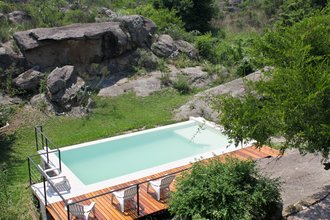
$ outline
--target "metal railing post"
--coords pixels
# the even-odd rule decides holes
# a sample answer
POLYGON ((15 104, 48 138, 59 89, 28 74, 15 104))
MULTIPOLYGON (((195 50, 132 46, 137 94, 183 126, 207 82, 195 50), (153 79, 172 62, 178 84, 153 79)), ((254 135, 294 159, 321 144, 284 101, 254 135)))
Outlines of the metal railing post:
POLYGON ((47 200, 46 187, 45 178, 43 175, 43 180, 44 194, 45 206, 47 206, 47 200))
POLYGON ((29 177, 30 187, 32 185, 32 181, 31 172, 30 157, 28 157, 28 167, 29 173, 29 177))
POLYGON ((72 220, 70 218, 70 207, 69 209, 70 205, 71 204, 67 204, 66 208, 67 206, 67 214, 68 220, 72 220))
POLYGON ((49 158, 48 145, 48 140, 46 137, 45 141, 46 139, 46 154, 47 160, 47 164, 49 164, 49 158))
POLYGON ((60 173, 62 171, 61 160, 61 152, 58 148, 58 150, 59 156, 58 154, 59 161, 59 165, 60 173))
POLYGON ((39 148, 38 144, 39 146, 38 141, 38 136, 37 127, 34 128, 35 132, 36 145, 36 149, 38 152, 39 148))
POLYGON ((137 217, 139 217, 139 206, 140 208, 139 199, 139 184, 135 185, 137 186, 137 217))

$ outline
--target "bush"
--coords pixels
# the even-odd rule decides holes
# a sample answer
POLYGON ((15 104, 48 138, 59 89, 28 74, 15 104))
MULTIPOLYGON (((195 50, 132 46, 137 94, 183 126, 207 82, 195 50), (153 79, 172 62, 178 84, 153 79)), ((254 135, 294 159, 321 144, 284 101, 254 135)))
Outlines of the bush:
POLYGON ((11 107, 7 105, 0 105, 0 127, 4 127, 2 126, 6 125, 7 121, 8 121, 10 116, 14 113, 14 109, 11 107))
POLYGON ((282 207, 282 203, 279 190, 279 181, 267 178, 259 174, 254 161, 243 161, 231 158, 227 158, 224 164, 218 160, 214 160, 207 162, 199 162, 194 164, 191 171, 184 174, 177 180, 176 191, 171 195, 169 211, 179 217, 186 217, 190 218, 198 215, 202 218, 211 219, 268 219, 282 207))
POLYGON ((189 84, 187 77, 183 75, 179 75, 177 79, 173 83, 173 88, 174 88, 181 94, 189 94, 192 90, 189 84))
POLYGON ((217 62, 216 51, 214 50, 214 46, 217 42, 217 39, 212 37, 213 36, 209 33, 207 34, 196 37, 195 43, 201 57, 208 60, 213 63, 215 63, 217 62))
POLYGON ((124 10, 123 13, 130 14, 139 14, 150 19, 156 23, 159 31, 161 32, 165 32, 169 30, 169 26, 173 29, 182 31, 184 23, 182 21, 177 15, 176 17, 176 13, 174 10, 164 9, 163 8, 159 9, 155 9, 152 4, 145 4, 147 5, 143 5, 133 8, 124 10))

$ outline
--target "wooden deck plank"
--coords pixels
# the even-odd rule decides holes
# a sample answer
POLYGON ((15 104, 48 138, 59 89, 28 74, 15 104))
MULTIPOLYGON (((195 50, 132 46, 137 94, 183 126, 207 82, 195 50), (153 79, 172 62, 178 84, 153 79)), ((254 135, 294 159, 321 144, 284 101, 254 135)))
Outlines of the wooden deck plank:
MULTIPOLYGON (((107 194, 82 203, 86 205, 92 201, 96 202, 95 209, 95 219, 105 219, 128 220, 136 219, 139 216, 137 216, 135 207, 131 203, 131 209, 128 208, 125 213, 121 213, 117 204, 118 202, 114 199, 115 204, 111 204, 111 194, 107 194)), ((147 183, 141 184, 139 189, 140 209, 140 217, 146 216, 164 210, 168 208, 168 204, 166 203, 166 199, 160 202, 156 200, 151 189, 151 193, 147 193, 147 183)), ((254 159, 254 160, 270 156, 275 157, 279 155, 279 151, 266 146, 261 148, 250 147, 236 150, 232 152, 217 156, 220 161, 224 161, 227 156, 229 156, 245 160, 248 159, 254 159)), ((186 165, 145 177, 107 188, 72 198, 73 201, 76 201, 109 192, 114 190, 144 182, 150 179, 159 178, 165 175, 186 169, 192 166, 190 164, 186 165)), ((55 219, 67 219, 67 213, 64 207, 64 202, 57 202, 57 203, 46 206, 48 211, 55 219), (56 215, 58 212, 58 218, 56 215)), ((175 179, 174 182, 171 186, 171 191, 175 191, 175 179)))

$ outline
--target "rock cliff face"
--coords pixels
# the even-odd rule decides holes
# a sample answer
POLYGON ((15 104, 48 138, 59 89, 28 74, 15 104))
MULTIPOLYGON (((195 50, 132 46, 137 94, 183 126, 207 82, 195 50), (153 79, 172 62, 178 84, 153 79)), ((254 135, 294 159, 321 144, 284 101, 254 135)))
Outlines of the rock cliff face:
POLYGON ((156 25, 152 21, 141 16, 129 16, 121 17, 119 22, 90 23, 82 24, 75 24, 61 27, 49 28, 39 28, 15 33, 14 38, 29 64, 33 66, 37 65, 43 68, 61 66, 69 64, 76 65, 94 63, 99 63, 106 61, 124 54, 139 47, 146 48, 151 46, 152 42, 152 37, 156 29, 156 25))

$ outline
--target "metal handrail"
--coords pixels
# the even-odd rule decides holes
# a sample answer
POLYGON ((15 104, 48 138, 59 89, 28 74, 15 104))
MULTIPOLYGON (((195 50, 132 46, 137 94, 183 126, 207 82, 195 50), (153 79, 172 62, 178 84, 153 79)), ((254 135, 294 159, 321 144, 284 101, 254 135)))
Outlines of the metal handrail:
POLYGON ((68 218, 68 220, 70 215, 69 210, 70 210, 69 206, 72 205, 93 199, 110 194, 117 191, 121 191, 129 188, 133 186, 136 186, 137 188, 137 214, 138 218, 140 214, 139 211, 139 189, 140 185, 162 178, 172 175, 178 174, 191 169, 191 167, 187 168, 174 172, 164 175, 160 177, 149 179, 145 181, 140 182, 136 184, 133 184, 129 186, 113 190, 103 193, 93 196, 73 202, 69 203, 66 204, 68 218))
POLYGON ((40 169, 31 157, 28 157, 29 163, 30 165, 28 166, 31 166, 30 162, 31 163, 32 161, 32 163, 42 176, 43 177, 43 181, 44 195, 45 205, 47 205, 47 200, 46 187, 45 182, 47 181, 48 183, 52 188, 60 197, 63 201, 66 206, 68 204, 64 197, 61 194, 53 184, 51 181, 49 181, 50 178, 44 173, 42 169, 40 169))

